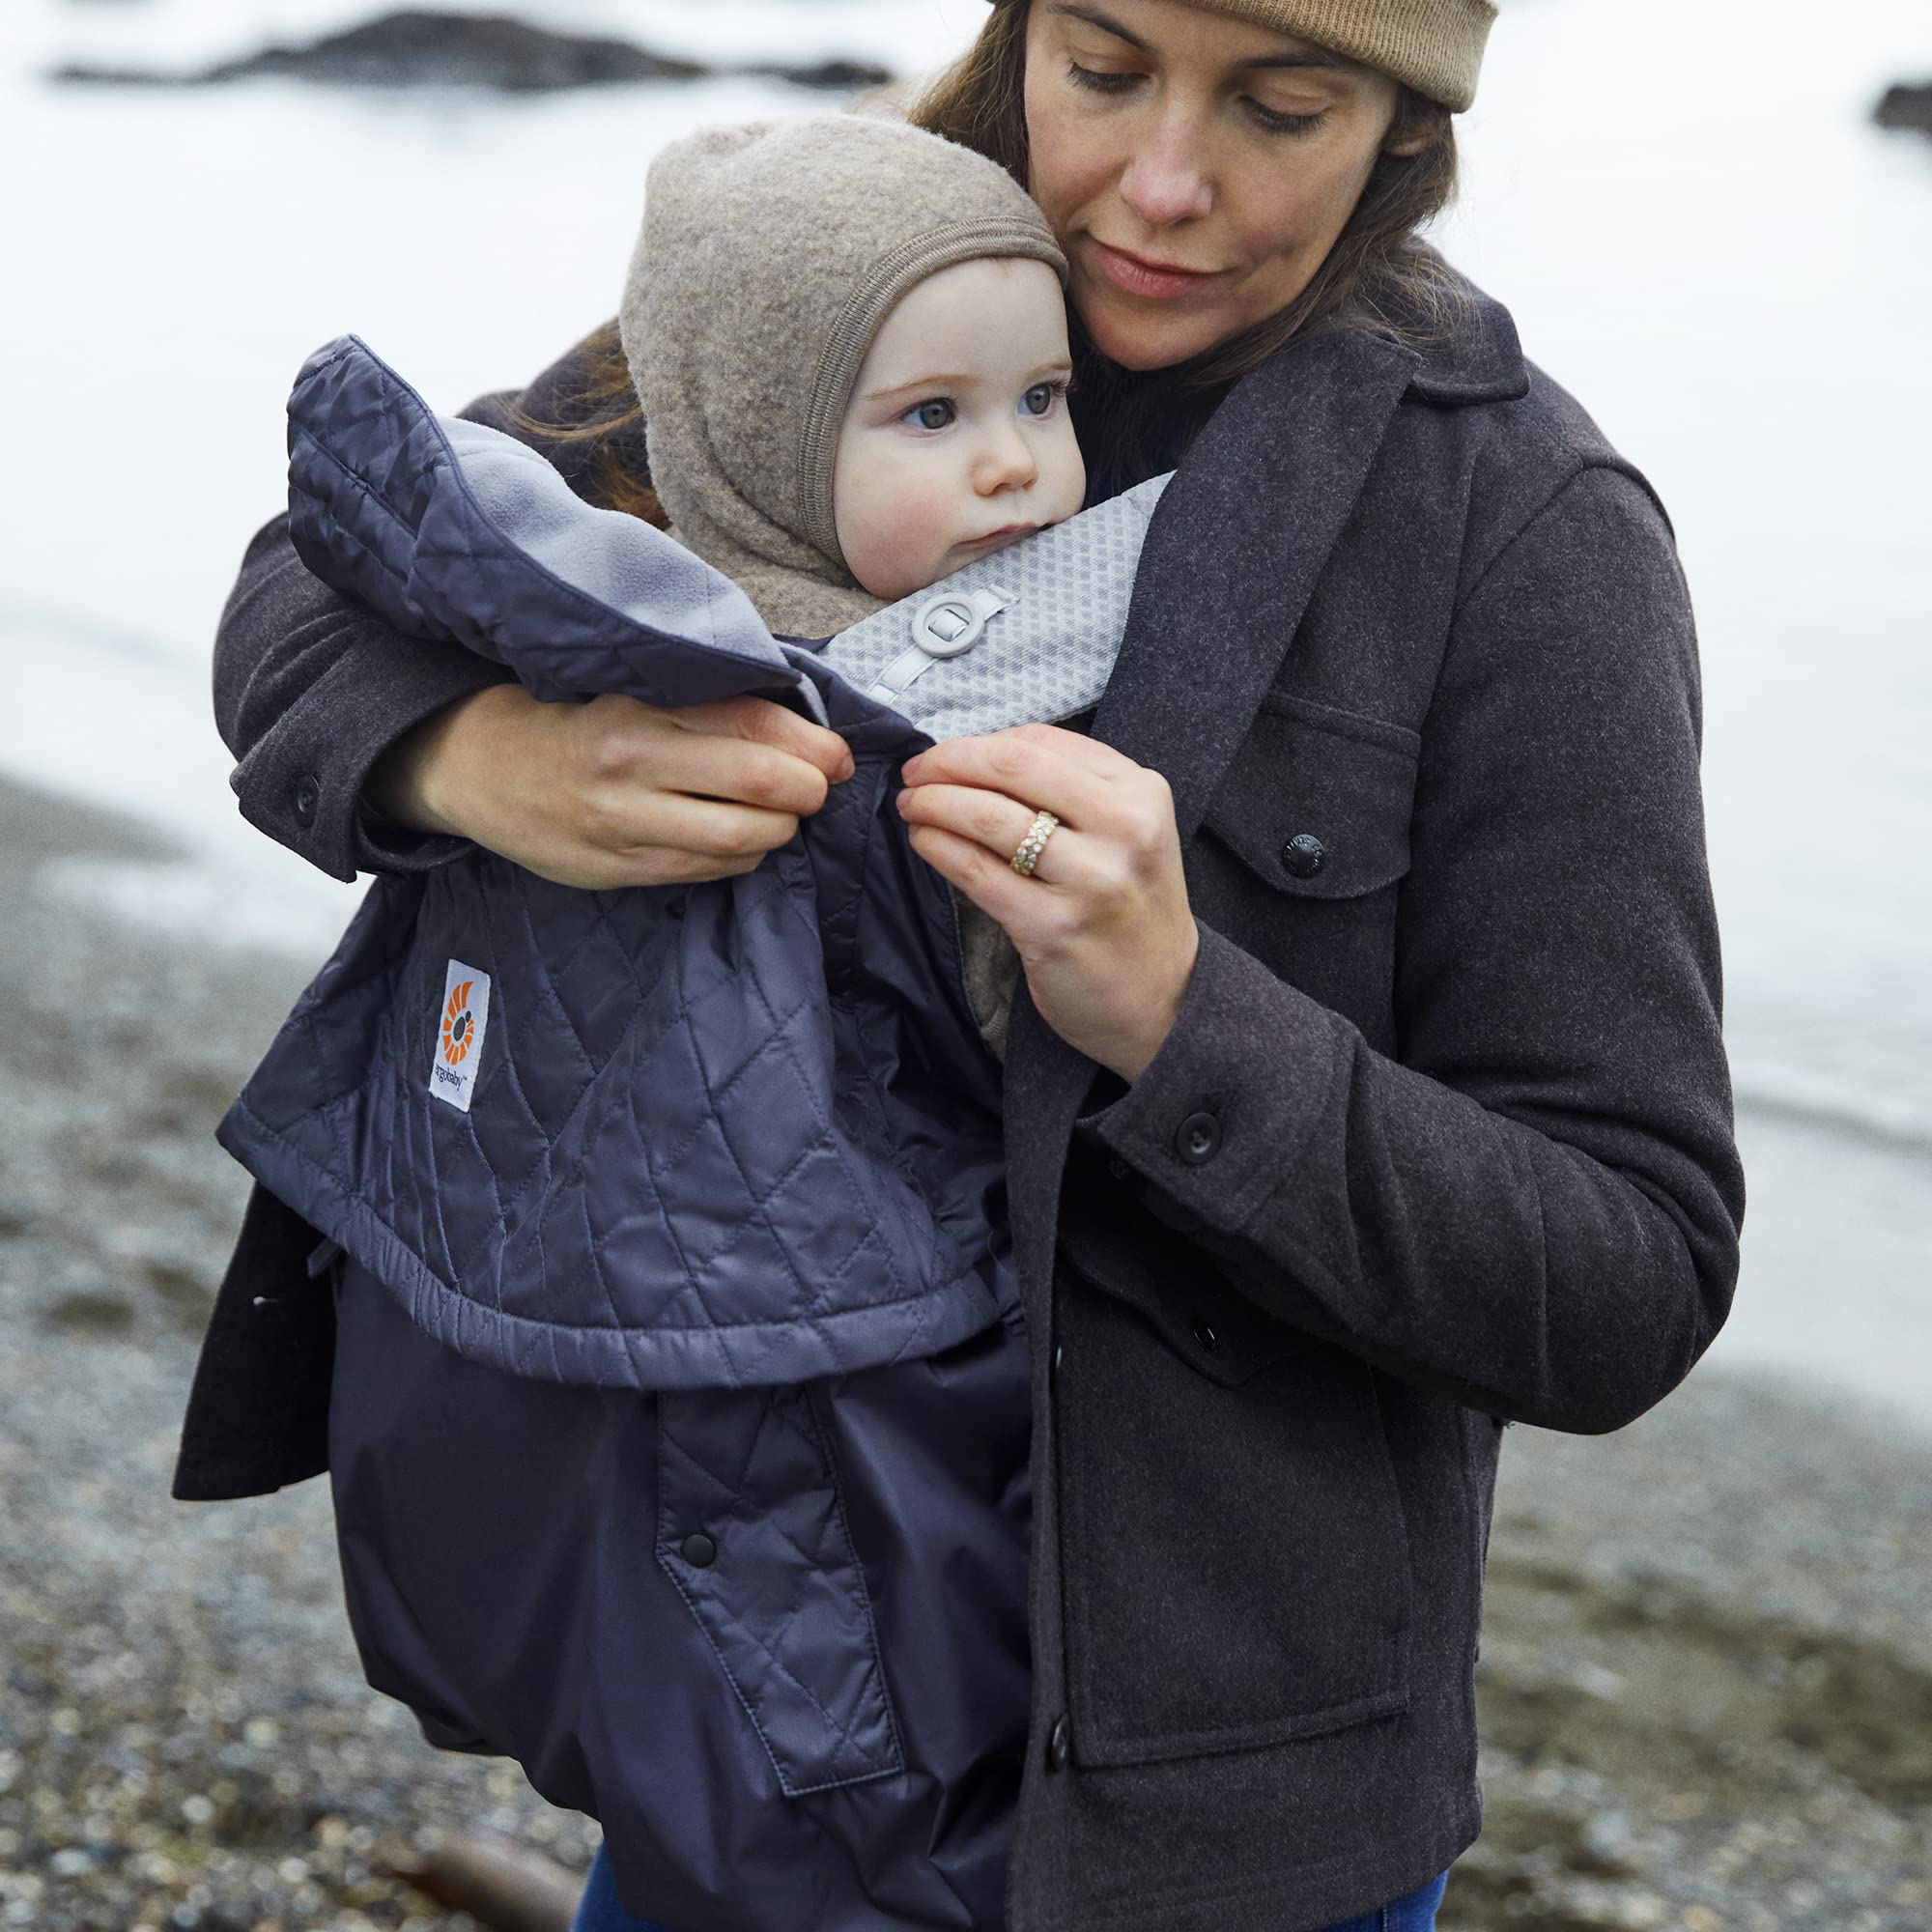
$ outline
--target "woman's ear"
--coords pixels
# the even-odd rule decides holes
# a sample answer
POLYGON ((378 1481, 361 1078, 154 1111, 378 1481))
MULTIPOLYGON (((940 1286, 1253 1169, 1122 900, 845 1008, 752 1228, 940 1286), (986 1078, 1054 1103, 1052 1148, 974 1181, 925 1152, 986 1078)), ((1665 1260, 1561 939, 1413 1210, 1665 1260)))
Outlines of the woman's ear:
POLYGON ((1446 118, 1442 110, 1411 91, 1403 89, 1379 152, 1385 156, 1398 158, 1413 158, 1427 150, 1437 137, 1439 123, 1446 118))

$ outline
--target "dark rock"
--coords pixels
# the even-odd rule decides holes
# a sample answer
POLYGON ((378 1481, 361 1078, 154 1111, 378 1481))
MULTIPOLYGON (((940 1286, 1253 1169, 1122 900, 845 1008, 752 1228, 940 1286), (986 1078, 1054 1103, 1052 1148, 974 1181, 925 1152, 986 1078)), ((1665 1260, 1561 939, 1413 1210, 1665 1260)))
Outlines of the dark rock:
POLYGON ((843 58, 832 58, 813 64, 791 66, 781 64, 756 64, 731 71, 754 76, 777 78, 801 87, 844 93, 887 85, 894 77, 890 71, 875 65, 843 58))
POLYGON ((1874 117, 1880 127, 1917 130, 1932 136, 1932 82, 1918 85, 1895 85, 1889 88, 1876 108, 1874 117))
POLYGON ((866 63, 836 59, 797 66, 768 63, 724 69, 655 53, 623 40, 558 33, 503 15, 473 15, 407 11, 388 14, 302 46, 276 45, 187 74, 71 65, 56 68, 50 76, 59 81, 102 84, 196 85, 266 76, 292 77, 327 84, 371 87, 466 86, 525 93, 657 80, 692 80, 714 73, 738 72, 780 78, 804 86, 849 91, 889 81, 891 74, 866 63))
POLYGON ((134 1324, 135 1309, 126 1301, 110 1294, 80 1293, 65 1296, 47 1310, 44 1319, 55 1327, 76 1334, 120 1335, 127 1333, 134 1324))

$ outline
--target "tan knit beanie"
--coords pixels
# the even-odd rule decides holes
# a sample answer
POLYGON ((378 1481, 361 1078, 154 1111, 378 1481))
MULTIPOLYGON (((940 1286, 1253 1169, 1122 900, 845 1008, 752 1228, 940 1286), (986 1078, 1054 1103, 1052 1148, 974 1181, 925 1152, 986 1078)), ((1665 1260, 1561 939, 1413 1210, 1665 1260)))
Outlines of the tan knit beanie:
POLYGON ((775 632, 801 637, 829 636, 881 607, 846 570, 833 522, 833 467, 839 430, 863 361, 887 315, 914 286, 948 266, 992 256, 1042 260, 1065 279, 1066 264, 1040 211, 1001 168, 977 153, 894 120, 840 115, 709 129, 664 149, 648 171, 644 218, 619 310, 621 342, 643 408, 651 479, 679 541, 742 585, 775 632))
POLYGON ((1188 0, 1188 4, 1308 41, 1385 74, 1459 113, 1472 105, 1485 45, 1497 10, 1492 0, 1188 0))

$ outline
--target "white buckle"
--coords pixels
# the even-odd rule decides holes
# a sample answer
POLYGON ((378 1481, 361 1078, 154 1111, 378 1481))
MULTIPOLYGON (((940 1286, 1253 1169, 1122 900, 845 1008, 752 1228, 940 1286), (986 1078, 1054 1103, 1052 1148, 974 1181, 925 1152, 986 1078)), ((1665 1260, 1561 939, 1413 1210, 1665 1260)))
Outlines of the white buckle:
POLYGON ((979 589, 968 592, 941 591, 927 598, 915 611, 912 622, 913 639, 926 655, 941 660, 961 655, 982 636, 987 621, 1007 607, 1009 600, 997 591, 979 589))

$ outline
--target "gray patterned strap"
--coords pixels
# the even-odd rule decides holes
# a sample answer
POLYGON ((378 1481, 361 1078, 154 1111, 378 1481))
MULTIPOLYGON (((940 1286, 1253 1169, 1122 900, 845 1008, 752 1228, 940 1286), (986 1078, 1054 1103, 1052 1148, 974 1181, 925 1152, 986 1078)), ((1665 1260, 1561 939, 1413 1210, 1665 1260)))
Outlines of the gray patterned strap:
POLYGON ((1092 708, 1104 691, 1123 636, 1140 552, 1154 505, 1170 478, 1163 475, 966 567, 921 595, 893 605, 840 633, 817 654, 848 682, 895 709, 936 740, 988 732, 1025 722, 1055 722, 1092 708))

